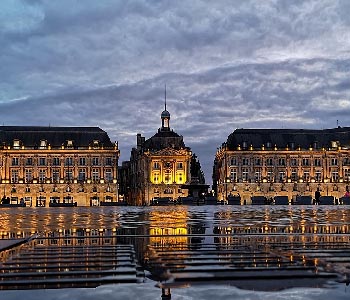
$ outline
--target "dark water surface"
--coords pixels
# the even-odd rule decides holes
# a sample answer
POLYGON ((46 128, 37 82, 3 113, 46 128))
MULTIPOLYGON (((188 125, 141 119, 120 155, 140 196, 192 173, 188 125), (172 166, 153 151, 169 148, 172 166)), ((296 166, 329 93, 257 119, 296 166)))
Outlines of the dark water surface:
MULTIPOLYGON (((27 264, 36 279, 39 272, 62 272, 62 267, 55 267, 62 263, 62 249, 71 255, 70 259, 76 260, 77 255, 86 256, 99 249, 99 262, 81 260, 81 266, 70 264, 64 269, 73 281, 80 281, 82 270, 110 272, 121 283, 101 286, 95 289, 64 288, 72 285, 49 286, 44 283, 25 293, 26 297, 39 297, 44 290, 48 299, 71 299, 88 299, 90 295, 94 295, 93 299, 100 299, 100 293, 109 295, 109 299, 160 299, 160 289, 155 287, 155 282, 161 282, 172 289, 172 299, 209 299, 211 292, 221 299, 233 296, 239 299, 291 298, 298 299, 342 299, 349 296, 347 289, 350 270, 350 208, 343 206, 170 206, 166 207, 97 207, 0 209, 0 239, 23 238, 35 235, 35 239, 15 252, 3 254, 2 262, 10 261, 11 272, 19 272, 20 264, 27 264), (134 261, 126 261, 124 257, 133 252, 142 272, 137 272, 137 283, 129 283, 130 275, 120 275, 119 270, 130 272, 134 261), (108 251, 122 253, 117 264, 108 251), (39 266, 35 261, 41 257, 45 261, 39 266), (142 294, 127 294, 130 289, 142 294), (56 260, 48 253, 56 253, 56 260)), ((0 291, 0 299, 18 299, 25 291, 0 291)))

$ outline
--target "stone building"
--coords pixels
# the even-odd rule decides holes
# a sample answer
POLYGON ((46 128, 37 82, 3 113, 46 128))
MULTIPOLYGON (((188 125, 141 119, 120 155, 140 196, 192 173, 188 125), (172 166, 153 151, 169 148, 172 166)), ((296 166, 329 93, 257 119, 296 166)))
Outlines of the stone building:
POLYGON ((12 204, 25 201, 26 206, 44 206, 64 204, 68 206, 75 203, 79 206, 101 205, 118 201, 117 178, 119 152, 117 144, 111 142, 106 132, 97 127, 46 127, 14 126, 1 126, 0 131, 0 187, 1 197, 12 204))
POLYGON ((219 200, 226 200, 228 196, 239 195, 244 202, 249 203, 252 196, 262 195, 271 198, 278 196, 288 196, 290 201, 298 195, 309 195, 313 197, 317 189, 324 195, 334 196, 336 198, 342 197, 345 193, 350 180, 350 127, 339 127, 332 129, 319 130, 293 129, 238 129, 228 136, 227 142, 218 149, 215 158, 213 172, 213 187, 219 200))
POLYGON ((182 185, 190 181, 190 162, 192 154, 190 148, 186 147, 182 137, 170 129, 170 114, 166 109, 166 104, 165 109, 161 114, 162 127, 159 128, 157 133, 147 140, 141 134, 137 134, 137 146, 131 150, 130 162, 124 164, 122 172, 129 177, 123 180, 127 186, 122 188, 125 197, 128 203, 134 205, 149 205, 152 199, 165 198, 176 199, 180 197, 184 197, 188 195, 188 191, 181 188, 182 185))

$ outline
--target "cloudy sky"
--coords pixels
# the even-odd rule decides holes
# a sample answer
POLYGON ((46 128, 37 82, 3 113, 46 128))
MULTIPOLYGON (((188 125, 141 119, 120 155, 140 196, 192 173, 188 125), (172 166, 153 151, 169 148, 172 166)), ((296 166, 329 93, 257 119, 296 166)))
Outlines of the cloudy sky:
POLYGON ((350 0, 263 0, 169 1, 163 0, 59 0, 0 0, 0 123, 7 125, 97 126, 107 131, 112 139, 120 142, 121 160, 127 160, 131 149, 136 143, 136 134, 141 133, 148 138, 160 127, 160 114, 163 109, 164 85, 167 85, 168 109, 171 114, 171 127, 184 137, 186 144, 196 152, 205 171, 207 182, 211 181, 211 168, 217 147, 237 128, 331 128, 337 125, 350 126, 350 0))

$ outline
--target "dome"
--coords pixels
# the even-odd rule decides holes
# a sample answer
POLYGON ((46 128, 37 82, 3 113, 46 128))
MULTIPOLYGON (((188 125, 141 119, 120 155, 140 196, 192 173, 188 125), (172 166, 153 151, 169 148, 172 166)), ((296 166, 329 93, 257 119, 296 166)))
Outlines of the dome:
POLYGON ((161 118, 170 118, 170 113, 166 110, 164 110, 161 114, 161 118))

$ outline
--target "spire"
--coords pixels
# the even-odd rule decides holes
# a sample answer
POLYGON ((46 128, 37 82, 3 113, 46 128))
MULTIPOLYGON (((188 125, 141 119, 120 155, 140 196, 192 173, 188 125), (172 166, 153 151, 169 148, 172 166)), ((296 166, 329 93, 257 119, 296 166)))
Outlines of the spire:
POLYGON ((165 112, 167 110, 166 105, 166 83, 165 86, 165 112))

